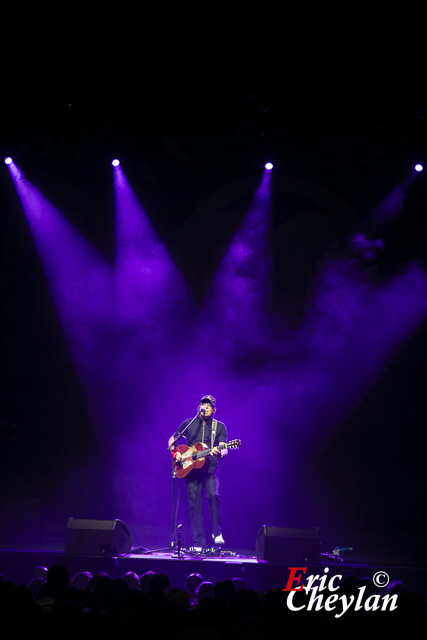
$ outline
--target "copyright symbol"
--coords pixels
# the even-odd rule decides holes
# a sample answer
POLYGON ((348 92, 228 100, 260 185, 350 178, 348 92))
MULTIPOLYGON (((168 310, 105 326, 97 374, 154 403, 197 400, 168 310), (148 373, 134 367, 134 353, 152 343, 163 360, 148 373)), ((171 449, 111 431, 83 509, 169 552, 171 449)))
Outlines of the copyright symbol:
POLYGON ((387 586, 389 582, 389 577, 387 573, 383 571, 378 571, 373 577, 373 582, 376 587, 378 587, 383 588, 387 586))

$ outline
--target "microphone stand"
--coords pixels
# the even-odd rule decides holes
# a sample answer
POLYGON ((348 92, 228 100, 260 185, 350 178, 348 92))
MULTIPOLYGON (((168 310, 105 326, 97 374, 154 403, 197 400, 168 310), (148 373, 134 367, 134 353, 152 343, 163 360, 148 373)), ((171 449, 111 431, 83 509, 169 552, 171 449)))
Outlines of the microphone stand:
MULTIPOLYGON (((175 530, 176 526, 175 523, 176 519, 175 508, 176 478, 176 473, 174 465, 172 463, 172 477, 173 481, 172 494, 172 516, 171 535, 171 539, 170 548, 173 549, 175 548, 175 530)), ((174 447, 176 442, 181 438, 186 431, 193 423, 199 416, 198 412, 191 421, 180 431, 167 448, 168 452, 174 447)), ((178 548, 179 548, 178 555, 180 552, 180 531, 179 535, 178 548)))
POLYGON ((181 551, 181 538, 182 528, 182 524, 180 524, 177 526, 178 536, 177 545, 177 549, 173 555, 178 558, 182 558, 184 557, 181 551))

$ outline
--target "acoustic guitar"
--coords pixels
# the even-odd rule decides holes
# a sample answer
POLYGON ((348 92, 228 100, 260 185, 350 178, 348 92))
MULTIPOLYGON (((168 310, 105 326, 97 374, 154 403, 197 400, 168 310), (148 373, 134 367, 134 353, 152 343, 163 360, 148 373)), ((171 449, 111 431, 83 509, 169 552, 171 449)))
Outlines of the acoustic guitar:
MULTIPOLYGON (((193 469, 199 469, 204 465, 206 457, 210 455, 213 449, 208 447, 202 443, 198 442, 190 447, 182 444, 177 446, 176 450, 181 453, 181 460, 174 459, 174 473, 177 478, 184 478, 193 469)), ((241 441, 236 439, 229 442, 221 444, 217 446, 218 450, 229 449, 238 449, 241 445, 241 441)))

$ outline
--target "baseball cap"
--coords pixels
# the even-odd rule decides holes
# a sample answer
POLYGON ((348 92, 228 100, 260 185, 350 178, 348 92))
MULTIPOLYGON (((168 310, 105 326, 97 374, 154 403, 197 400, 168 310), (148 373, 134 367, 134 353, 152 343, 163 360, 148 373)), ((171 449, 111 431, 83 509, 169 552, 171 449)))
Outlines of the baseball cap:
POLYGON ((203 395, 199 404, 210 403, 214 408, 216 404, 216 399, 211 395, 203 395))

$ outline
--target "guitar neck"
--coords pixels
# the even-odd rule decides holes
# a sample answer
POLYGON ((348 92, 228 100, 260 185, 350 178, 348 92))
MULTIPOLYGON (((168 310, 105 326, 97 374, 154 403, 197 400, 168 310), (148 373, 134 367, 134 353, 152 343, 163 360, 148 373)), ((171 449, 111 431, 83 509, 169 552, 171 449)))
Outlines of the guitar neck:
MULTIPOLYGON (((198 459, 210 455, 213 449, 211 447, 210 449, 206 449, 202 451, 197 452, 196 457, 198 459)), ((221 450, 227 447, 227 444, 221 444, 217 446, 218 450, 221 450)))

